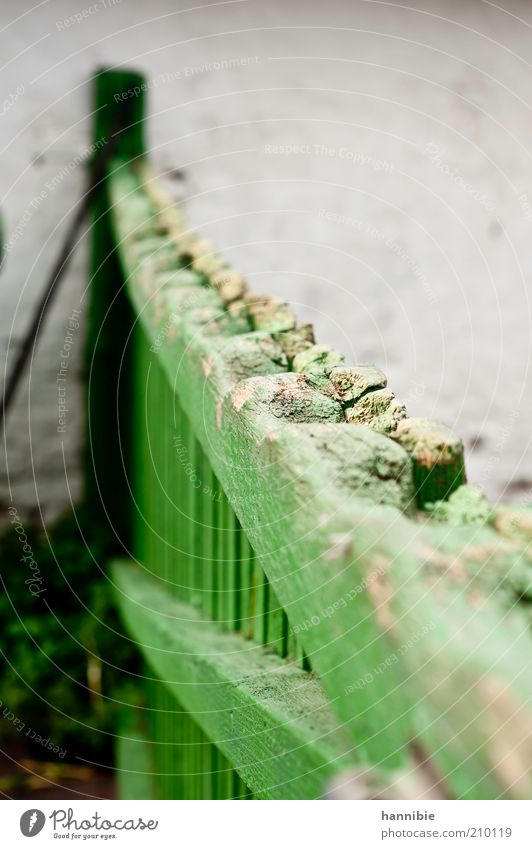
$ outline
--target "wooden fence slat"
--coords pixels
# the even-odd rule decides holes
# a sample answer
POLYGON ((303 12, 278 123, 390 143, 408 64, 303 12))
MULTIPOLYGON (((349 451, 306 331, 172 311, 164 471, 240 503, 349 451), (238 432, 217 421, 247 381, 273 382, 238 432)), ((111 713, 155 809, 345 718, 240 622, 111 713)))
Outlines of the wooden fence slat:
MULTIPOLYGON (((117 600, 123 616, 152 667, 185 707, 194 714, 198 723, 235 767, 248 787, 260 798, 315 798, 321 794, 334 773, 356 762, 355 745, 331 711, 321 688, 315 679, 237 635, 222 632, 219 626, 207 622, 195 609, 169 597, 151 578, 127 561, 113 566, 113 576, 118 587, 117 600)), ((219 799, 218 792, 229 793, 227 782, 232 783, 224 760, 213 773, 213 796, 219 799)))

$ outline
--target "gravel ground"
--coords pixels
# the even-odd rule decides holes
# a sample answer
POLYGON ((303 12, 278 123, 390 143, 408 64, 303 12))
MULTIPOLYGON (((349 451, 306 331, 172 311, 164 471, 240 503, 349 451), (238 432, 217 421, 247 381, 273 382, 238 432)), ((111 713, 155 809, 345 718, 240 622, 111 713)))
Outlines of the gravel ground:
MULTIPOLYGON (((150 82, 148 131, 155 166, 187 200, 189 219, 247 273, 252 289, 280 294, 316 326, 319 341, 336 344, 353 362, 374 361, 388 373, 390 385, 412 413, 434 416, 456 428, 466 440, 470 480, 481 484, 492 498, 530 500, 532 493, 530 426, 530 302, 532 207, 530 108, 532 81, 530 54, 532 10, 528 2, 414 0, 407 6, 379 0, 331 0, 327 3, 246 0, 204 4, 99 0, 93 3, 47 0, 35 5, 19 0, 2 0, 4 106, 0 106, 4 235, 7 253, 1 280, 0 345, 2 358, 16 349, 84 181, 82 164, 90 149, 90 74, 99 65, 129 65, 143 70, 150 82)), ((52 516, 80 492, 79 450, 83 416, 79 378, 85 308, 86 246, 76 256, 34 356, 29 384, 21 391, 9 422, 6 449, 9 471, 0 494, 24 512, 39 509, 52 516), (66 433, 59 433, 56 374, 73 309, 80 309, 82 325, 72 333, 66 433)))
POLYGON ((99 768, 77 763, 66 763, 55 761, 35 760, 35 752, 28 752, 22 743, 7 743, 3 740, 0 755, 0 800, 17 799, 70 799, 87 800, 116 798, 115 778, 112 770, 99 768))

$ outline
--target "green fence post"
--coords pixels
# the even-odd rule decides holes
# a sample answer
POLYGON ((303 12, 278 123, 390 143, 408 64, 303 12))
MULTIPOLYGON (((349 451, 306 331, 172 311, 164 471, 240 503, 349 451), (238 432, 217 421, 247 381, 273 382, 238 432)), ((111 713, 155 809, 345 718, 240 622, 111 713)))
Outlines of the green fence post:
POLYGON ((91 516, 110 525, 119 543, 127 544, 129 539, 127 484, 128 470, 123 458, 130 454, 126 447, 128 437, 125 427, 128 417, 123 414, 129 402, 128 393, 129 370, 126 366, 127 344, 133 323, 131 307, 123 293, 124 280, 112 231, 107 178, 112 169, 144 155, 144 94, 146 86, 143 76, 138 73, 102 69, 96 74, 93 81, 94 116, 93 137, 93 168, 96 175, 102 155, 113 154, 98 177, 101 181, 93 203, 91 235, 91 259, 86 351, 87 409, 86 500, 91 516))

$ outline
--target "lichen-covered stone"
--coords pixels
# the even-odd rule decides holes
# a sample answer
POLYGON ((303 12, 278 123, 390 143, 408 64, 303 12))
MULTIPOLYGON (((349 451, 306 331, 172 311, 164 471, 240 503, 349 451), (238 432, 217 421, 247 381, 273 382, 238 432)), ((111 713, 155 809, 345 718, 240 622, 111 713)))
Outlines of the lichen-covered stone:
POLYGON ((502 535, 516 542, 524 544, 528 547, 532 541, 532 509, 526 507, 514 506, 501 506, 492 510, 492 515, 493 527, 502 535))
POLYGON ((340 400, 330 380, 329 375, 329 371, 327 367, 316 368, 317 369, 304 372, 296 372, 302 374, 303 374, 308 385, 339 402, 340 400))
POLYGON ((202 276, 190 269, 178 268, 159 272, 155 275, 154 280, 157 288, 169 286, 181 288, 188 288, 193 287, 200 288, 204 288, 202 276))
POLYGON ((210 282, 218 291, 223 301, 228 303, 243 299, 245 297, 247 288, 243 276, 238 272, 230 268, 215 271, 211 277, 210 282))
POLYGON ((480 488, 476 486, 465 484, 452 493, 447 501, 442 500, 427 504, 426 509, 434 520, 467 525, 482 525, 489 521, 493 512, 493 508, 488 501, 480 488))
POLYGON ((139 263, 144 263, 148 260, 154 259, 160 265, 161 261, 165 262, 167 260, 174 262, 179 259, 179 251, 177 246, 173 240, 168 238, 155 236, 155 237, 146 238, 133 243, 130 247, 130 256, 139 263))
POLYGON ((419 506, 445 499, 466 481, 464 459, 463 441, 447 427, 427 418, 411 418, 400 422, 393 436, 413 458, 414 470, 419 506))
POLYGON ((390 434, 397 429, 399 422, 407 416, 405 407, 396 398, 393 392, 387 389, 380 389, 365 395, 351 407, 346 408, 346 419, 349 423, 365 425, 381 433, 390 434))
POLYGON ((400 446, 385 436, 366 427, 354 426, 339 428, 333 439, 330 434, 325 435, 319 427, 311 428, 310 432, 319 442, 323 455, 330 462, 331 476, 335 484, 340 484, 359 497, 369 498, 375 503, 390 504, 407 512, 411 510, 415 502, 410 458, 400 446))
POLYGON ((366 364, 351 366, 336 366, 330 370, 329 377, 337 397, 344 403, 351 404, 358 401, 367 391, 385 388, 387 384, 387 379, 384 373, 374 365, 366 364))
POLYGON ((320 345, 313 345, 301 351, 294 357, 293 364, 293 371, 301 373, 323 370, 324 367, 337 365, 343 363, 345 356, 330 346, 320 345))
POLYGON ((315 343, 313 326, 310 324, 305 324, 295 329, 273 334, 285 352, 290 364, 296 355, 312 347, 315 343))
POLYGON ((148 222, 141 218, 142 226, 135 228, 126 234, 125 240, 128 245, 144 242, 145 240, 170 236, 173 239, 168 229, 159 218, 155 217, 148 222))
POLYGON ((286 372, 287 364, 286 356, 278 344, 273 340, 269 334, 260 332, 252 332, 222 340, 215 346, 223 361, 224 378, 229 384, 233 385, 254 375, 275 374, 286 372))
POLYGON ((262 295, 248 295, 245 300, 252 327, 256 330, 260 330, 272 332, 277 332, 293 330, 296 325, 296 318, 293 312, 290 308, 287 303, 278 298, 262 295))
POLYGON ((207 253, 192 259, 192 268, 197 271, 203 274, 208 278, 224 270, 229 268, 228 262, 224 257, 216 253, 211 254, 207 253))
POLYGON ((233 391, 233 406, 240 410, 245 403, 262 404, 271 416, 295 423, 336 422, 344 421, 343 411, 340 404, 311 388, 301 375, 287 373, 271 377, 267 376, 254 378, 250 381, 244 381, 233 391))
POLYGON ((196 259, 203 256, 213 256, 217 253, 214 244, 208 239, 196 236, 191 241, 188 247, 188 251, 193 259, 196 259))
POLYGON ((458 457, 463 457, 463 444, 461 439, 452 431, 448 427, 428 418, 416 418, 407 419, 399 425, 394 437, 416 460, 420 464, 429 468, 435 464, 443 461, 452 462, 458 457))
POLYGON ((232 301, 227 304, 227 309, 232 316, 244 322, 248 330, 251 330, 251 324, 245 302, 239 299, 238 300, 232 301))

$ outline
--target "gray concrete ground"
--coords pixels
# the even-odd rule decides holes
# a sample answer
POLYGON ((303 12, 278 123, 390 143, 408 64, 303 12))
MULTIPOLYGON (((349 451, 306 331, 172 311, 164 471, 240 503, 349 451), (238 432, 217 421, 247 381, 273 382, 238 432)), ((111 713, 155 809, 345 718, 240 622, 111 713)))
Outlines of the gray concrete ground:
MULTIPOLYGON (((496 499, 532 499, 530 332, 530 283, 532 270, 531 67, 532 7, 524 0, 496 4, 482 0, 413 0, 407 5, 379 0, 331 0, 327 3, 245 0, 200 4, 129 0, 47 0, 37 3, 3 0, 1 9, 3 102, 1 106, 2 200, 7 255, 1 278, 0 343, 3 364, 8 346, 15 351, 83 183, 83 166, 90 144, 89 78, 96 65, 130 65, 145 71, 150 81, 149 141, 155 165, 187 199, 188 217, 247 273, 252 288, 283 295, 301 316, 314 322, 319 340, 339 346, 353 362, 374 361, 388 373, 390 385, 412 413, 434 416, 456 428, 465 437, 470 477, 496 499)), ((0 496, 26 511, 37 508, 52 516, 80 492, 79 446, 83 419, 79 379, 82 327, 68 331, 73 308, 85 315, 86 246, 76 256, 32 362, 31 374, 9 421, 0 496), (65 433, 58 433, 57 369, 66 338, 70 345, 65 433)))

